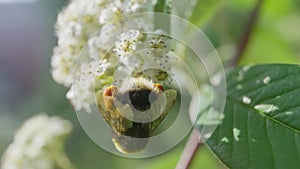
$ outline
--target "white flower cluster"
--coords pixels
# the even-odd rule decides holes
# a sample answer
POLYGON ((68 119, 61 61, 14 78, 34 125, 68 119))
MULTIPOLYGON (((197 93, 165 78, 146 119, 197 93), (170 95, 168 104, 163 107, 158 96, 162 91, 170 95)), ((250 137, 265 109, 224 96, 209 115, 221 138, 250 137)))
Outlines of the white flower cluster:
POLYGON ((152 33, 143 33, 138 29, 132 29, 122 33, 118 38, 119 40, 115 42, 115 46, 114 51, 116 52, 119 61, 122 65, 120 69, 116 71, 118 74, 114 76, 120 76, 114 80, 123 79, 126 77, 126 74, 130 76, 141 76, 157 83, 163 83, 166 85, 171 82, 169 77, 173 74, 167 74, 167 72, 171 72, 172 61, 176 60, 176 56, 174 55, 173 50, 170 46, 171 38, 164 35, 166 33, 162 30, 156 30, 152 33))
POLYGON ((55 81, 68 87, 70 87, 72 83, 72 75, 76 58, 79 54, 82 48, 86 43, 93 44, 93 38, 90 42, 89 39, 92 35, 105 24, 124 15, 136 12, 137 10, 145 7, 147 0, 91 0, 87 1, 83 0, 73 0, 58 16, 56 25, 58 41, 58 46, 54 50, 54 54, 52 58, 52 74, 55 81))
POLYGON ((49 117, 43 114, 41 115, 37 115, 26 121, 23 125, 17 132, 12 143, 9 146, 3 156, 1 168, 6 169, 53 169, 57 166, 56 159, 58 156, 66 158, 64 154, 63 146, 67 137, 70 133, 72 129, 71 123, 58 117, 49 117))
MULTIPOLYGON (((109 50, 111 38, 116 32, 114 30, 115 26, 106 26, 106 30, 102 27, 106 24, 126 15, 140 11, 146 8, 150 0, 91 0, 87 1, 83 0, 72 0, 68 6, 58 15, 56 26, 58 41, 58 46, 54 48, 54 52, 51 63, 52 69, 52 76, 57 83, 65 85, 67 87, 71 87, 67 94, 67 98, 81 104, 75 104, 74 106, 77 111, 83 108, 90 112, 89 102, 90 103, 92 99, 89 92, 94 91, 91 87, 95 83, 94 78, 95 69, 101 57, 109 50), (76 61, 86 43, 87 44, 89 57, 95 61, 88 63, 88 62, 78 65, 79 72, 75 72, 76 61), (76 86, 72 86, 74 73, 76 76, 76 80, 85 81, 76 86), (95 35, 95 33, 98 29, 103 28, 99 35, 95 35), (86 87, 92 91, 86 90, 86 87)), ((102 77, 102 81, 106 81, 110 80, 109 77, 102 77)))

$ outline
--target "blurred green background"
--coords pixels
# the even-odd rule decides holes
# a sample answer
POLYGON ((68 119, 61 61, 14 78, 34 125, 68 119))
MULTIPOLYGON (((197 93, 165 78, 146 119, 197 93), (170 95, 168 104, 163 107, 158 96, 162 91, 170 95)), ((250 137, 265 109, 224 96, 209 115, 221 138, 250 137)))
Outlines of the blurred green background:
MULTIPOLYGON (((0 0, 0 157, 12 140, 16 129, 20 127, 24 120, 38 113, 45 112, 50 115, 57 115, 70 120, 74 126, 74 131, 68 140, 66 150, 71 161, 80 169, 127 169, 157 169, 174 168, 183 149, 186 139, 171 151, 156 157, 145 159, 130 159, 115 156, 103 150, 89 139, 82 129, 71 106, 65 96, 67 89, 53 81, 50 75, 50 59, 57 40, 54 35, 54 25, 58 13, 68 1, 60 0, 42 0, 29 3, 0 0)), ((300 0, 264 0, 256 25, 248 45, 239 64, 260 63, 293 63, 298 64, 300 59, 300 0)), ((224 62, 229 61, 234 54, 256 1, 252 0, 199 0, 192 15, 190 21, 203 30, 215 46, 224 62)), ((219 169, 224 168, 204 145, 197 153, 191 168, 219 169)))

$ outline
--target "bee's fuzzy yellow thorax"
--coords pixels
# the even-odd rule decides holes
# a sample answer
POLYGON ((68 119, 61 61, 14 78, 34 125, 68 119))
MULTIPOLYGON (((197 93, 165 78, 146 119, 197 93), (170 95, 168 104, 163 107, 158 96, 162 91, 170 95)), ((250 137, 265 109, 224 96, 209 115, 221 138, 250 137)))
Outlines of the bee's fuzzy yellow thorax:
POLYGON ((120 92, 124 92, 130 90, 148 89, 152 91, 160 92, 158 91, 163 90, 163 87, 159 84, 153 82, 153 81, 146 79, 142 77, 137 77, 139 78, 130 78, 124 82, 120 88, 119 87, 120 92))

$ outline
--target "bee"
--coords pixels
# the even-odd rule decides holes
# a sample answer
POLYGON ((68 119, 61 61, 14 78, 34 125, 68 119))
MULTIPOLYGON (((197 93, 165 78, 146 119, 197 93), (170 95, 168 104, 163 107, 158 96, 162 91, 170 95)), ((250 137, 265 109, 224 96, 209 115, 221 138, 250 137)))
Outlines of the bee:
POLYGON ((151 137, 157 128, 174 106, 176 100, 177 94, 176 90, 172 89, 164 90, 163 86, 157 83, 155 83, 142 77, 131 78, 120 87, 112 86, 107 87, 102 94, 97 98, 98 107, 103 117, 113 130, 112 140, 117 150, 125 154, 139 152, 145 149, 149 141, 149 137, 151 137))

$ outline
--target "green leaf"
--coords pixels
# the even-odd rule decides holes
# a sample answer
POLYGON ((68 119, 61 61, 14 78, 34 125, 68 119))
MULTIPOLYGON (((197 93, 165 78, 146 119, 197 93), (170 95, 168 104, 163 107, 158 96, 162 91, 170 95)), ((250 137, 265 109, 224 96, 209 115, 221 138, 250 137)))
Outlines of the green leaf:
POLYGON ((239 68, 228 74, 227 79, 228 90, 223 122, 220 124, 206 143, 210 148, 229 168, 236 169, 244 169, 248 168, 255 169, 299 169, 300 163, 300 65, 295 65, 273 64, 269 65, 248 66, 239 68))
POLYGON ((170 13, 171 11, 171 1, 173 0, 157 0, 154 9, 155 7, 154 11, 157 12, 166 13, 170 13))
POLYGON ((194 24, 199 27, 203 27, 217 12, 222 6, 223 5, 225 1, 221 0, 198 0, 198 2, 194 9, 194 10, 190 18, 190 21, 194 24))

